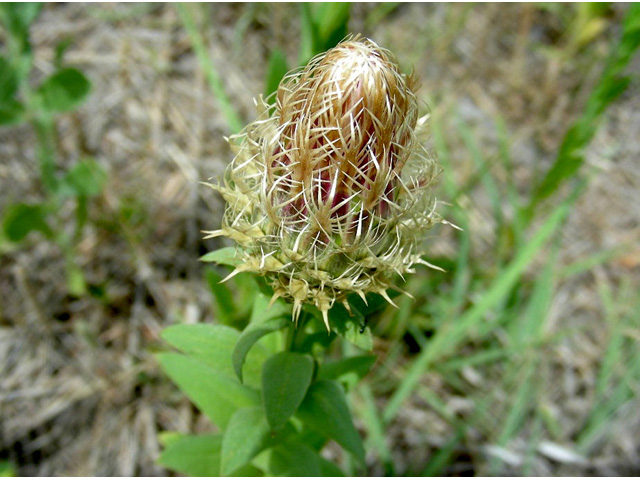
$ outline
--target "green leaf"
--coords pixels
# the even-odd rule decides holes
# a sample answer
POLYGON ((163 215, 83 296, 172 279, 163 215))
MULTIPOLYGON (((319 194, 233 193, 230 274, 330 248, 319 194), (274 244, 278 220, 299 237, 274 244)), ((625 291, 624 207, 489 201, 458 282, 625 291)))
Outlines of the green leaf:
POLYGON ((348 384, 352 387, 367 374, 378 358, 374 355, 363 355, 348 358, 335 362, 325 363, 320 366, 318 374, 318 378, 323 379, 340 381, 348 384))
POLYGON ((336 465, 328 460, 319 455, 318 455, 321 471, 321 477, 342 477, 346 476, 344 472, 336 465))
POLYGON ((87 97, 91 89, 91 84, 84 74, 78 70, 73 68, 66 68, 58 71, 46 79, 40 86, 37 91, 41 98, 45 109, 51 112, 60 112, 69 111, 80 105, 87 97))
MULTIPOLYGON (((198 324, 194 325, 174 325, 169 327, 162 332, 162 337, 173 346, 191 355, 203 363, 225 375, 234 379, 237 374, 235 359, 237 347, 243 338, 238 331, 228 326, 216 325, 198 324)), ((254 349, 249 352, 249 347, 244 353, 243 362, 248 359, 248 368, 246 368, 246 383, 251 386, 259 387, 261 383, 261 369, 268 353, 263 349, 254 349)))
POLYGON ((217 263, 221 265, 226 265, 235 267, 239 265, 240 261, 237 257, 235 247, 226 247, 210 252, 201 257, 199 261, 206 262, 212 262, 217 263))
POLYGON ((317 30, 314 24, 309 3, 301 1, 300 6, 301 32, 301 36, 299 50, 299 56, 298 61, 301 66, 307 63, 315 53, 320 53, 315 51, 317 43, 317 30))
POLYGON ((162 331, 161 337, 171 345, 220 373, 232 378, 234 376, 230 360, 232 351, 240 335, 238 331, 228 326, 204 324, 196 324, 188 325, 180 324, 170 326, 162 331))
POLYGON ((12 463, 10 461, 6 460, 1 460, 0 463, 0 477, 12 477, 16 476, 16 473, 12 463))
POLYGON ((21 123, 25 120, 25 111, 24 105, 17 100, 13 99, 9 99, 0 104, 0 125, 9 125, 21 123))
POLYGON ((424 373, 437 359, 454 350, 471 330, 485 319, 488 311, 505 298, 509 293, 527 267, 531 264, 548 240, 557 230, 570 211, 570 207, 581 190, 575 190, 573 195, 563 202, 552 212, 524 246, 517 253, 512 261, 507 265, 489 288, 479 296, 479 301, 457 318, 455 322, 451 322, 440 328, 411 365, 385 407, 384 416, 385 422, 389 422, 393 419, 404 402, 414 390, 419 383, 424 373))
POLYGON ((353 308, 350 314, 342 304, 336 303, 329 312, 329 322, 332 330, 342 337, 356 346, 366 351, 371 351, 373 348, 373 340, 370 328, 365 323, 365 317, 357 309, 353 308))
POLYGON ((39 204, 33 204, 17 203, 9 206, 4 218, 3 225, 4 232, 7 238, 13 242, 18 242, 24 239, 30 233, 34 231, 39 231, 49 238, 53 236, 53 232, 47 223, 47 211, 45 205, 39 204))
POLYGON ((347 404, 344 392, 337 382, 329 380, 319 380, 311 386, 296 415, 309 427, 333 439, 344 448, 354 454, 358 461, 364 464, 365 453, 361 438, 353 423, 347 404))
POLYGON ((322 473, 322 468, 319 455, 307 446, 300 444, 289 444, 276 447, 272 449, 269 461, 269 472, 271 476, 290 477, 320 477, 322 473))
POLYGON ((70 294, 75 296, 80 297, 85 295, 87 291, 87 285, 84 273, 78 266, 71 262, 67 267, 67 287, 70 294))
MULTIPOLYGON (((176 8, 180 18, 190 39, 191 45, 208 82, 211 90, 216 98, 221 113, 226 120, 230 130, 234 133, 240 132, 245 125, 238 113, 226 92, 224 83, 219 72, 213 62, 207 46, 192 12, 202 7, 201 5, 192 5, 185 3, 177 3, 176 8)), ((200 16, 204 13, 201 9, 197 14, 200 16)))
MULTIPOLYGON (((388 301, 381 295, 376 293, 370 293, 366 295, 367 302, 365 303, 359 295, 353 294, 348 297, 348 301, 351 306, 351 308, 356 310, 365 318, 383 310, 389 305, 388 301)), ((393 299, 400 294, 395 291, 389 291, 388 296, 393 299)))
POLYGON ((264 447, 265 441, 269 431, 263 411, 260 407, 248 407, 236 411, 229 422, 225 431, 222 444, 221 475, 227 476, 249 463, 256 454, 264 447))
POLYGON ((322 331, 305 334, 301 343, 296 345, 296 351, 304 353, 313 353, 314 349, 319 348, 323 350, 327 349, 329 346, 338 336, 334 333, 328 334, 323 323, 322 326, 322 331))
POLYGON ((263 293, 257 293, 255 297, 252 307, 251 315, 249 323, 252 324, 264 323, 268 320, 279 317, 285 317, 290 320, 292 307, 291 305, 279 299, 277 300, 271 305, 271 296, 263 293))
POLYGON ((631 4, 627 12, 623 26, 622 38, 612 48, 606 67, 598 84, 592 92, 582 115, 568 131, 564 139, 554 163, 540 183, 536 187, 526 212, 528 217, 533 217, 536 205, 556 192, 563 183, 574 177, 584 162, 584 150, 595 134, 601 115, 611 103, 619 97, 627 87, 630 81, 628 77, 623 76, 624 70, 640 46, 640 4, 631 4))
POLYGON ((84 159, 73 166, 62 179, 60 189, 60 194, 64 196, 67 195, 84 197, 88 198, 98 196, 102 191, 107 179, 107 172, 99 163, 92 159, 84 159))
POLYGON ((17 73, 10 63, 4 58, 0 56, 0 108, 2 108, 7 101, 12 100, 12 98, 17 92, 19 83, 17 73))
POLYGON ((37 17, 42 7, 42 2, 8 2, 0 5, 0 19, 12 36, 19 38, 28 35, 28 31, 31 24, 37 17))
POLYGON ((274 49, 270 55, 267 70, 265 86, 265 97, 269 97, 272 93, 276 91, 282 78, 286 75, 289 70, 288 64, 285 56, 282 50, 278 49, 274 49))
POLYGON ((205 268, 205 277, 215 301, 216 311, 217 317, 220 322, 225 325, 229 325, 233 324, 237 314, 237 309, 233 297, 233 295, 229 288, 225 283, 221 283, 222 278, 216 271, 211 268, 205 268))
POLYGON ((235 411, 240 408, 259 405, 259 393, 253 389, 240 384, 235 377, 230 377, 217 371, 194 359, 181 354, 169 353, 162 353, 157 356, 163 369, 167 374, 201 411, 207 415, 215 425, 224 429, 235 411))
POLYGON ((348 35, 348 25, 350 13, 350 2, 323 2, 321 3, 316 3, 312 5, 313 19, 317 29, 318 39, 318 44, 316 47, 318 51, 323 51, 333 47, 348 35))
POLYGON ((250 350, 257 341, 264 336, 285 327, 289 322, 284 318, 280 317, 278 318, 273 318, 263 323, 255 324, 251 324, 243 331, 238 340, 233 351, 232 362, 234 370, 239 380, 243 383, 243 366, 250 350))
POLYGON ((301 403, 309 387, 313 373, 313 360, 309 356, 293 352, 282 352, 274 355, 266 361, 263 367, 262 384, 262 398, 267 420, 273 431, 280 429, 296 411, 301 403))
POLYGON ((162 431, 158 433, 158 441, 161 446, 166 449, 167 448, 178 441, 186 436, 185 434, 175 431, 162 431))
POLYGON ((166 449, 163 451, 158 460, 159 464, 165 467, 179 472, 188 476, 194 476, 203 477, 220 476, 221 449, 223 440, 221 434, 208 434, 210 435, 190 436, 185 436, 179 439, 171 441, 166 449))
POLYGON ((57 43, 55 49, 54 64, 56 69, 61 69, 63 64, 63 59, 64 55, 68 48, 72 45, 73 41, 72 37, 64 37, 61 41, 57 43))

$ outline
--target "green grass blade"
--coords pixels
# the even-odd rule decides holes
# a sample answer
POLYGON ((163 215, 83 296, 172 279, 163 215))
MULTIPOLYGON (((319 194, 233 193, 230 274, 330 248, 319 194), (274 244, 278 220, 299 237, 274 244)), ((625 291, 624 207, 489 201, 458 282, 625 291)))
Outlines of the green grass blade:
POLYGON ((366 426, 370 443, 377 452, 382 463, 385 467, 385 474, 388 476, 394 476, 393 462, 391 454, 386 442, 384 426, 374 400, 373 394, 368 383, 362 383, 358 389, 364 405, 359 409, 360 417, 366 426))
POLYGON ((452 438, 444 445, 436 453, 430 460, 420 476, 429 477, 442 475, 444 468, 450 463, 456 448, 464 437, 465 433, 465 427, 461 427, 456 432, 452 438))
POLYGON ((375 8, 368 14, 365 20, 365 25, 367 29, 372 29, 386 17, 392 13, 396 9, 401 5, 401 2, 384 2, 376 4, 375 8))
POLYGON ((207 50, 201 35, 196 26, 190 10, 194 6, 182 3, 177 3, 176 8, 190 39, 197 58, 205 74, 212 92, 217 99, 220 110, 226 120, 230 130, 233 134, 239 132, 243 127, 243 122, 234 108, 225 90, 224 85, 213 63, 207 50))
POLYGON ((627 77, 621 76, 625 68, 640 45, 640 4, 635 3, 630 6, 624 22, 622 36, 619 42, 614 46, 607 65, 599 83, 594 90, 588 100, 584 113, 566 134, 554 164, 537 187, 527 210, 528 216, 532 217, 536 206, 543 200, 551 196, 564 182, 573 177, 584 162, 584 156, 583 151, 596 133, 600 116, 610 104, 624 92, 631 80, 627 77))
POLYGON ((436 359, 454 349, 464 338, 468 330, 483 319, 485 314, 506 296, 516 283, 520 276, 564 220, 575 197, 574 195, 553 211, 531 239, 505 269, 488 291, 483 294, 479 302, 457 319, 452 319, 441 329, 437 333, 411 366, 391 398, 384 412, 384 420, 388 422, 395 417, 397 412, 419 382, 423 373, 432 363, 436 359))
POLYGON ((617 246, 603 250, 587 257, 576 261, 562 268, 559 272, 559 276, 565 278, 580 274, 590 270, 595 267, 609 262, 631 251, 633 247, 630 244, 622 246, 617 246))

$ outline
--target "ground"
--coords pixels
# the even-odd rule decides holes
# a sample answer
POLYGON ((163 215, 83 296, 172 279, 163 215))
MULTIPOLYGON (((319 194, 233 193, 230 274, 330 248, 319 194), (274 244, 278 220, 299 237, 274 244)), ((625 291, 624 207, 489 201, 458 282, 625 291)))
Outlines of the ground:
MULTIPOLYGON (((201 231, 218 228, 223 206, 217 194, 198 182, 219 177, 232 156, 224 137, 231 133, 174 6, 162 4, 48 4, 31 29, 35 62, 34 83, 51 71, 58 42, 71 38, 64 62, 82 69, 93 83, 92 96, 79 110, 59 116, 57 146, 62 170, 81 158, 92 156, 108 171, 105 191, 90 203, 90 222, 78 247, 78 263, 101 295, 69 296, 64 280, 64 261, 58 247, 35 234, 18 246, 4 246, 0 260, 0 459, 10 459, 19 475, 166 475, 155 462, 161 449, 157 435, 163 431, 206 431, 212 428, 159 370, 152 353, 164 347, 158 333, 173 323, 216 322, 216 314, 199 256, 221 244, 202 240, 201 231)), ((446 414, 464 420, 483 398, 492 400, 482 421, 464 433, 441 474, 493 474, 491 461, 500 459, 497 473, 547 475, 631 475, 640 473, 638 374, 623 374, 636 357, 620 359, 628 365, 612 365, 630 391, 586 447, 577 454, 580 434, 596 405, 599 377, 614 331, 611 318, 635 318, 623 328, 624 342, 640 342, 640 328, 634 295, 640 285, 640 196, 639 138, 640 118, 639 61, 636 57, 627 70, 637 78, 604 115, 600 130, 585 152, 586 163, 580 175, 591 179, 562 228, 556 263, 561 266, 619 247, 604 260, 578 274, 558 277, 544 326, 545 338, 562 337, 536 350, 539 410, 554 420, 542 427, 532 420, 503 444, 486 432, 500 431, 515 394, 499 366, 464 367, 457 389, 437 371, 425 372, 420 384, 434 394, 446 415, 416 393, 409 398, 385 433, 397 475, 421 470, 455 432, 446 414)), ((569 126, 578 117, 601 74, 607 54, 619 36, 626 7, 615 5, 602 16, 603 28, 585 40, 577 40, 575 10, 527 4, 474 5, 402 4, 378 19, 376 5, 353 4, 349 29, 364 34, 395 53, 405 71, 413 68, 421 81, 420 100, 438 123, 449 148, 448 177, 459 185, 474 184, 444 210, 465 209, 470 220, 472 260, 490 273, 497 232, 493 201, 479 182, 469 182, 479 168, 460 126, 461 122, 499 183, 513 182, 516 195, 527 199, 535 179, 550 166, 569 126), (500 165, 501 131, 505 132, 513 176, 500 165)), ((208 51, 232 104, 246 122, 255 116, 253 98, 263 92, 268 53, 279 47, 295 65, 300 27, 297 6, 285 4, 216 4, 202 7, 199 19, 208 51)), ((0 206, 42 198, 33 130, 28 125, 0 128, 0 206)), ((374 371, 371 383, 380 409, 421 346, 405 335, 395 342, 381 334, 375 350, 383 358, 398 356, 393 371, 374 371)), ((442 225, 429 236, 433 257, 455 258, 457 231, 442 225)), ((526 280, 533 282, 552 253, 548 251, 532 264, 526 280)), ((367 469, 372 476, 386 473, 378 455, 371 453, 367 469)), ((513 220, 513 206, 502 204, 502 216, 513 220)), ((475 350, 471 343, 458 353, 462 357, 475 350)))

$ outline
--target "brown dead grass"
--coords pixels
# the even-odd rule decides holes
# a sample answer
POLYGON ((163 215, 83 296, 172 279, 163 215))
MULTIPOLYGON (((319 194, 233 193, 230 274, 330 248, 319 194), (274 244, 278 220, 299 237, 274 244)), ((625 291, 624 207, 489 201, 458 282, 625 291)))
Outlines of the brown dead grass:
MULTIPOLYGON (((77 112, 62 116, 58 125, 61 167, 89 154, 110 172, 106 192, 91 206, 93 222, 80 245, 81 264, 90 282, 105 289, 104 299, 69 297, 65 290, 61 252, 34 235, 27 244, 3 254, 0 263, 0 456, 12 459, 21 475, 155 475, 167 473, 154 464, 159 452, 158 433, 165 430, 202 431, 210 427, 160 372, 151 353, 160 346, 159 331, 172 323, 210 321, 214 315, 198 257, 216 243, 202 243, 200 231, 218 226, 222 211, 219 198, 196 182, 220 175, 231 156, 223 137, 229 133, 172 5, 100 4, 59 4, 46 6, 32 31, 37 70, 44 76, 51 71, 56 43, 66 37, 74 38, 65 61, 84 70, 95 85, 91 99, 77 112)), ((568 125, 579 112, 598 74, 602 59, 619 26, 620 11, 613 12, 608 29, 571 59, 545 56, 543 49, 563 48, 563 25, 553 16, 531 5, 404 5, 369 31, 365 19, 375 6, 355 4, 351 29, 362 32, 396 53, 403 64, 414 66, 434 114, 444 119, 458 115, 472 126, 483 149, 496 155, 495 118, 502 117, 508 126, 519 189, 526 195, 533 173, 549 165, 568 125)), ((606 340, 599 337, 602 308, 594 291, 598 275, 616 283, 627 277, 638 286, 640 258, 640 174, 637 160, 639 151, 640 103, 636 84, 613 108, 587 156, 594 179, 564 231, 563 263, 615 245, 637 245, 615 261, 561 285, 556 297, 550 328, 580 327, 578 333, 549 355, 547 369, 560 379, 548 398, 567 431, 578 428, 591 399, 583 394, 590 389, 606 340)), ((297 56, 297 10, 288 4, 207 6, 201 19, 212 59, 223 76, 228 94, 244 119, 253 118, 252 97, 262 92, 266 57, 273 46, 284 48, 292 62, 297 56)), ((611 435, 586 466, 541 459, 535 464, 535 475, 628 474, 638 468, 638 400, 620 418, 611 422, 611 435)), ((417 468, 451 435, 450 426, 416 397, 405 407, 387 434, 400 473, 410 466, 417 468)), ((41 198, 33 136, 28 126, 0 130, 0 205, 41 198)), ((467 205, 485 227, 473 240, 474 255, 480 259, 493 238, 488 200, 469 191, 467 205)), ((469 433, 469 451, 457 452, 450 474, 478 473, 480 453, 486 438, 469 433)), ((465 399, 439 387, 437 377, 425 377, 453 413, 469 409, 465 399)), ((460 144, 451 146, 461 181, 475 168, 460 144)), ((445 234, 434 247, 441 254, 451 253, 445 234)), ((380 466, 372 459, 370 474, 381 474, 380 466)), ((514 453, 526 448, 524 444, 509 446, 514 453)))

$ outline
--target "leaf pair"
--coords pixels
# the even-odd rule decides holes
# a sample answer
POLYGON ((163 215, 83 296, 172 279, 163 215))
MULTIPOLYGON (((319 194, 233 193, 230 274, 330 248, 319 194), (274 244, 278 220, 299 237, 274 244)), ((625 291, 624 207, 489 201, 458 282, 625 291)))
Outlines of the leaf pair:
POLYGON ((250 463, 259 463, 257 459, 262 457, 264 470, 272 474, 297 471, 294 463, 288 464, 291 452, 298 452, 307 472, 337 475, 342 473, 319 456, 318 452, 330 437, 357 458, 360 463, 364 462, 364 448, 349 411, 344 392, 337 380, 349 375, 363 376, 373 362, 371 357, 360 357, 328 365, 319 371, 320 378, 314 382, 314 362, 310 356, 295 352, 279 352, 265 360, 265 349, 255 343, 259 338, 281 327, 286 320, 277 316, 264 323, 255 322, 242 334, 227 326, 197 325, 179 325, 170 327, 163 332, 162 337, 184 353, 162 353, 158 357, 164 370, 181 389, 224 433, 212 436, 181 438, 170 443, 159 461, 164 465, 192 475, 230 475, 252 470, 250 463), (258 379, 256 370, 258 365, 263 366, 258 379), (262 391, 256 389, 258 381, 262 391))

